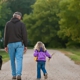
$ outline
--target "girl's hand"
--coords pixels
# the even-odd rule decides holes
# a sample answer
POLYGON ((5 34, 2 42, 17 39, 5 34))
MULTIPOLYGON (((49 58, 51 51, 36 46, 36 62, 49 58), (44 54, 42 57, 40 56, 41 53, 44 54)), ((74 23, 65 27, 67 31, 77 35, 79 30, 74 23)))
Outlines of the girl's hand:
POLYGON ((50 56, 52 57, 47 60, 50 61, 50 60, 55 53, 54 53, 50 56))
POLYGON ((49 62, 51 58, 49 58, 48 60, 49 62))

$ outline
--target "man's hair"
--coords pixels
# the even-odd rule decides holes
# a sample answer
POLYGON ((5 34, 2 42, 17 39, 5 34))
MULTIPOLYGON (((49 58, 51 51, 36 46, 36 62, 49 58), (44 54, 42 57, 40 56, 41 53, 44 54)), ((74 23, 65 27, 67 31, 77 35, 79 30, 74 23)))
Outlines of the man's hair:
POLYGON ((13 15, 13 17, 21 16, 22 18, 22 14, 19 12, 15 12, 13 15))

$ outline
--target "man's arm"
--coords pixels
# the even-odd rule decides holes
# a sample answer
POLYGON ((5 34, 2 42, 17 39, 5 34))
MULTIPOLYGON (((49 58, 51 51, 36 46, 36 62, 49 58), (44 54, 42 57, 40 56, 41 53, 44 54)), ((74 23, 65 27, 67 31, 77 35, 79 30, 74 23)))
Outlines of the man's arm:
POLYGON ((7 23, 4 30, 4 43, 5 51, 8 52, 7 43, 8 45, 7 33, 7 23))
POLYGON ((23 23, 22 26, 22 35, 24 46, 27 47, 27 32, 26 27, 23 23))
POLYGON ((22 35, 24 47, 24 52, 28 51, 27 50, 27 32, 26 27, 23 23, 22 26, 22 35))

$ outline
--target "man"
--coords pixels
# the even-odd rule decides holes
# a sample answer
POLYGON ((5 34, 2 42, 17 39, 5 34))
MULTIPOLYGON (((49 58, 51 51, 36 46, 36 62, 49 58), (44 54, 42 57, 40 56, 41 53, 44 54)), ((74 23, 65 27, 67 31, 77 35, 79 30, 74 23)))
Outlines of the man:
POLYGON ((16 79, 16 75, 17 76, 17 80, 21 80, 22 67, 23 53, 26 52, 27 48, 27 35, 26 28, 23 22, 20 21, 22 16, 23 15, 19 12, 15 12, 13 15, 13 18, 11 20, 6 23, 4 34, 4 39, 5 51, 9 53, 10 58, 11 62, 12 74, 13 78, 12 76, 12 80, 16 79), (16 64, 15 62, 16 59, 16 64))

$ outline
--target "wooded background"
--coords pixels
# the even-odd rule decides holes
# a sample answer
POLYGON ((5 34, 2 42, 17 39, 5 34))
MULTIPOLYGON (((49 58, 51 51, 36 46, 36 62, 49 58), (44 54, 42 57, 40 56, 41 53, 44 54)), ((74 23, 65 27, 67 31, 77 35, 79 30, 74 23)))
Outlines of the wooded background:
POLYGON ((80 47, 80 0, 0 0, 0 47, 3 47, 3 43, 4 29, 6 22, 9 21, 12 17, 13 13, 17 11, 21 12, 23 15, 22 21, 25 23, 28 35, 28 46, 30 46, 30 47, 34 46, 37 41, 41 41, 45 43, 46 47, 54 48, 69 47, 80 47))

